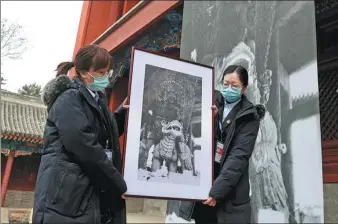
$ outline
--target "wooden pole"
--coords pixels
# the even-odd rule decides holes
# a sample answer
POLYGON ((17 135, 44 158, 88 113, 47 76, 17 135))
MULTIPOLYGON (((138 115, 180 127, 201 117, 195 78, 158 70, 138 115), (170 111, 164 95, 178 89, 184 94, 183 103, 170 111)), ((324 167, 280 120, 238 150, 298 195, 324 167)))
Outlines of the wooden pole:
POLYGON ((1 207, 5 206, 4 205, 7 189, 10 176, 13 163, 15 155, 15 150, 10 150, 8 154, 8 157, 5 170, 4 173, 1 188, 1 207))

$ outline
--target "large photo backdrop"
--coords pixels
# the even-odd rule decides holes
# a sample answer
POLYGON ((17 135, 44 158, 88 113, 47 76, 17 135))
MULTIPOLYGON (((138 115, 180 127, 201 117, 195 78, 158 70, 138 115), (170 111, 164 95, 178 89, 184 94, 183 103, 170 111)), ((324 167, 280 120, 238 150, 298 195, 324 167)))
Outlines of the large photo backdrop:
POLYGON ((315 12, 313 1, 185 1, 184 6, 181 48, 181 58, 190 60, 215 67, 215 88, 219 89, 223 72, 228 65, 239 64, 247 68, 250 76, 250 83, 247 96, 254 103, 263 103, 267 109, 266 117, 262 121, 255 149, 251 161, 250 170, 251 193, 253 214, 252 221, 256 223, 267 222, 315 223, 323 222, 323 192, 321 150, 316 49, 315 12))

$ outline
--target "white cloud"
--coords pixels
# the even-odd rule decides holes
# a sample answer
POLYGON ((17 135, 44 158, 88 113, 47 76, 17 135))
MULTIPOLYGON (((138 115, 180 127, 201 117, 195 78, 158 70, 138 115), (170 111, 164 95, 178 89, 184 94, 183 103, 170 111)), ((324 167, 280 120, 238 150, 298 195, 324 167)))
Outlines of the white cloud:
POLYGON ((12 21, 17 22, 24 26, 24 31, 23 33, 28 40, 28 48, 20 60, 8 60, 4 61, 1 70, 5 79, 7 79, 7 83, 2 88, 16 92, 22 85, 35 82, 43 86, 51 79, 55 76, 55 69, 58 64, 63 61, 73 60, 72 59, 81 12, 83 1, 1 1, 1 18, 6 18, 12 21))

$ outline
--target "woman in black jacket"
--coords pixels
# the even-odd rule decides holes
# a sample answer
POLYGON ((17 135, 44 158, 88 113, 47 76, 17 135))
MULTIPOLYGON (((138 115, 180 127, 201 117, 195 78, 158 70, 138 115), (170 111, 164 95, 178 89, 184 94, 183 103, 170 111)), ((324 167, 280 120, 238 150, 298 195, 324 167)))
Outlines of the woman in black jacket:
POLYGON ((206 201, 193 203, 184 201, 177 203, 178 216, 186 220, 195 219, 195 224, 226 223, 250 223, 251 215, 251 210, 249 193, 250 189, 249 180, 249 160, 253 151, 259 128, 260 120, 265 115, 265 108, 261 105, 254 106, 244 95, 248 85, 248 75, 247 71, 243 66, 231 65, 223 72, 223 86, 220 92, 216 90, 215 97, 215 103, 218 110, 215 116, 214 122, 215 144, 214 182, 209 193, 209 197, 206 201))
POLYGON ((215 136, 216 140, 215 153, 215 165, 214 174, 215 180, 209 193, 209 197, 203 204, 211 206, 216 206, 218 223, 250 223, 251 217, 249 174, 249 160, 253 151, 258 133, 260 123, 260 119, 265 115, 265 108, 261 105, 254 106, 245 96, 248 84, 248 72, 243 66, 231 65, 223 72, 223 85, 220 92, 223 98, 223 105, 221 104, 218 112, 215 118, 215 136))
POLYGON ((44 89, 42 96, 43 102, 47 105, 48 115, 44 135, 44 148, 39 169, 36 186, 33 214, 33 223, 126 223, 126 216, 124 194, 127 189, 126 184, 121 174, 121 157, 119 145, 119 136, 123 133, 125 118, 125 109, 122 105, 115 113, 111 113, 107 105, 106 99, 102 91, 107 87, 112 58, 108 51, 95 45, 89 45, 80 49, 75 58, 74 62, 63 62, 57 68, 57 77, 49 82, 44 89), (74 66, 77 76, 71 81, 66 74, 74 66))

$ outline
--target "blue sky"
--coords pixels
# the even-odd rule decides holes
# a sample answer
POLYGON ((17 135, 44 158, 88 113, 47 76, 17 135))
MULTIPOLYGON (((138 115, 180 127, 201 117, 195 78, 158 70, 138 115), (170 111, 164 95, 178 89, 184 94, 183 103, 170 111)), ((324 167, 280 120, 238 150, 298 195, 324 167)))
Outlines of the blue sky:
POLYGON ((23 85, 35 82, 43 86, 51 79, 55 76, 55 69, 58 63, 63 61, 72 59, 81 12, 83 1, 1 1, 1 18, 6 18, 12 22, 16 22, 20 24, 24 27, 23 35, 28 39, 27 50, 23 55, 21 59, 17 60, 4 60, 1 69, 3 76, 8 82, 1 88, 15 92, 23 85))

